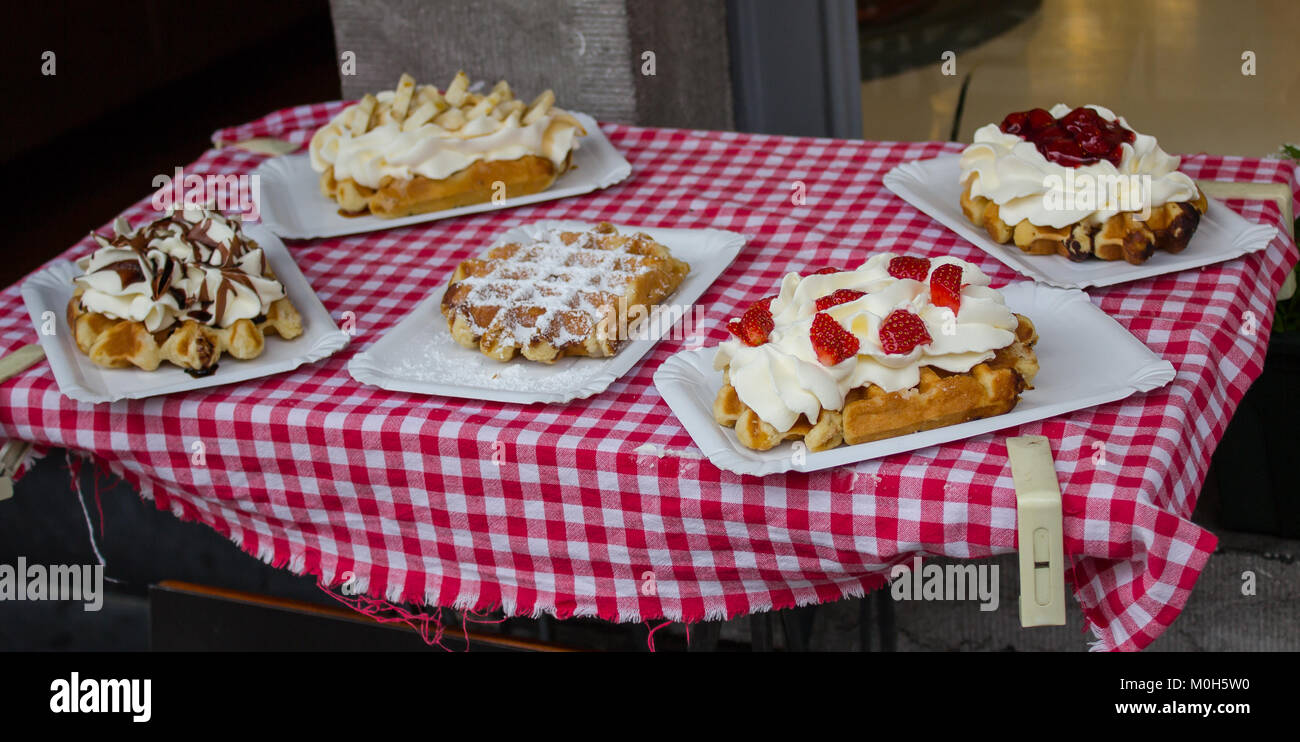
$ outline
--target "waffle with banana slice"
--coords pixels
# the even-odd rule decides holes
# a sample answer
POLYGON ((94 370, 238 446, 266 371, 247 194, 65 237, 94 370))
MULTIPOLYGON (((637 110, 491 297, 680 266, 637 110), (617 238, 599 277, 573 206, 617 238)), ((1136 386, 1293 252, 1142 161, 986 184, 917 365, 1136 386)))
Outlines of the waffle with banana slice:
POLYGON ((309 148, 313 168, 320 173, 320 192, 337 203, 341 213, 392 218, 444 210, 494 200, 504 200, 543 191, 571 167, 578 137, 587 133, 574 115, 555 106, 554 92, 548 89, 528 103, 518 98, 504 79, 485 93, 471 92, 469 78, 462 70, 443 91, 432 85, 418 85, 411 75, 403 74, 394 90, 368 95, 345 109, 314 135, 309 148))

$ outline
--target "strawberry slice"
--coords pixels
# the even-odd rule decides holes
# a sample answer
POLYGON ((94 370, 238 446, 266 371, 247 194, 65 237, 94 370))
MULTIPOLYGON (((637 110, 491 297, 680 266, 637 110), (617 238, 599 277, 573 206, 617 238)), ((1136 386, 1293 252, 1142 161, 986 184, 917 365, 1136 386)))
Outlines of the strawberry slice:
POLYGON ((760 300, 751 305, 740 318, 731 320, 728 324, 728 330, 748 346, 757 346, 765 343, 774 327, 774 323, 770 308, 771 301, 777 297, 771 296, 760 300))
POLYGON ((865 292, 849 289, 838 289, 830 294, 819 298, 815 302, 816 311, 821 312, 831 307, 835 306, 855 300, 865 295, 865 292))
POLYGON ((888 274, 897 279, 910 279, 924 282, 930 270, 930 259, 906 256, 892 258, 887 268, 888 274))
POLYGON ((809 275, 822 275, 831 274, 835 273, 842 272, 842 269, 830 267, 823 267, 809 275))
POLYGON ((810 339, 819 361, 825 366, 833 366, 857 355, 860 345, 858 339, 829 315, 820 312, 814 315, 810 330, 810 339))
POLYGON ((960 294, 962 273, 962 268, 956 264, 948 263, 936 268, 930 278, 931 301, 935 305, 949 308, 956 314, 960 308, 961 298, 960 294))
POLYGON ((879 329, 880 342, 886 354, 909 354, 918 346, 931 343, 932 339, 923 320, 916 314, 905 309, 897 309, 890 313, 882 323, 879 329))

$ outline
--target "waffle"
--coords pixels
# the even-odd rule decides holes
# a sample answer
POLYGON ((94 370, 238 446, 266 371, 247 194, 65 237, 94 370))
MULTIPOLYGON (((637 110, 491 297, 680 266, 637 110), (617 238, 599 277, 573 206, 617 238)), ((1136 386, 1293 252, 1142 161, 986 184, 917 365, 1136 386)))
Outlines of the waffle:
POLYGON ((224 328, 211 327, 188 319, 159 332, 149 332, 141 322, 113 318, 101 313, 86 312, 80 302, 81 292, 77 291, 67 305, 67 319, 79 349, 99 366, 110 368, 137 367, 148 372, 157 369, 162 361, 170 362, 197 377, 213 374, 223 353, 242 360, 257 358, 264 349, 266 335, 275 334, 285 339, 292 339, 302 334, 301 317, 287 298, 273 301, 267 314, 257 320, 241 319, 224 328))
POLYGON ((629 337, 628 325, 649 315, 649 309, 673 293, 689 271, 689 264, 672 257, 668 249, 645 234, 621 234, 607 222, 584 232, 562 231, 540 232, 528 243, 513 242, 495 245, 479 258, 462 262, 453 273, 440 305, 455 342, 505 363, 518 353, 528 360, 551 363, 564 356, 612 357, 629 337))
POLYGON ((485 95, 468 91, 469 78, 460 71, 443 94, 432 85, 417 86, 414 78, 404 73, 392 94, 369 95, 346 109, 312 139, 313 165, 320 173, 320 193, 336 202, 345 215, 371 214, 385 219, 443 210, 489 201, 497 197, 516 197, 544 191, 573 164, 571 147, 558 163, 549 157, 531 153, 509 159, 482 158, 440 179, 415 173, 410 177, 385 176, 369 184, 336 177, 334 165, 317 158, 322 149, 338 148, 340 142, 385 127, 394 134, 416 132, 428 139, 436 139, 463 154, 478 153, 481 143, 511 127, 527 127, 540 123, 545 125, 537 134, 540 143, 521 140, 509 146, 510 150, 553 147, 553 132, 571 130, 582 136, 587 132, 572 114, 554 107, 555 95, 548 89, 527 105, 516 97, 503 79, 485 95))
POLYGON ((1021 315, 1016 315, 1019 322, 1014 343, 997 351, 993 359, 976 365, 967 373, 952 373, 928 366, 921 367, 920 383, 915 388, 888 393, 873 385, 850 390, 842 410, 821 409, 817 421, 810 421, 803 414, 789 431, 782 433, 766 422, 740 400, 727 374, 714 402, 713 413, 718 424, 734 428, 741 444, 755 450, 768 450, 787 440, 802 440, 810 451, 828 450, 843 443, 851 445, 874 441, 1003 414, 1015 407, 1023 390, 1030 387, 1039 367, 1033 349, 1037 336, 1032 321, 1021 315))
POLYGON ((107 368, 133 367, 152 372, 166 360, 198 378, 215 372, 223 353, 242 360, 255 358, 263 352, 266 334, 275 334, 289 341, 303 333, 301 316, 287 297, 255 243, 243 237, 237 223, 225 219, 215 212, 197 211, 164 217, 133 233, 122 221, 114 238, 93 235, 101 249, 81 262, 84 271, 102 251, 112 251, 111 262, 78 278, 83 281, 93 274, 116 272, 117 296, 165 307, 166 320, 152 330, 145 321, 87 309, 87 292, 97 290, 80 283, 66 306, 66 317, 78 348, 95 364, 107 368), (277 297, 267 303, 263 314, 223 322, 238 287, 249 287, 261 301, 253 276, 275 289, 277 297), (225 241, 211 240, 207 226, 214 219, 230 230, 225 241), (218 279, 211 285, 208 278, 215 273, 218 279))
POLYGON ((998 205, 987 198, 972 195, 969 181, 961 194, 961 208, 966 218, 976 226, 985 228, 991 239, 1001 244, 1013 243, 1026 253, 1036 255, 1060 255, 1076 262, 1093 257, 1104 260, 1124 260, 1132 264, 1143 264, 1157 249, 1177 253, 1185 249, 1207 208, 1206 196, 1198 191, 1198 199, 1190 202, 1167 203, 1151 209, 1151 215, 1144 221, 1139 219, 1136 212, 1119 212, 1097 227, 1082 221, 1059 228, 1035 225, 1024 219, 1014 226, 1009 225, 1000 218, 998 205))

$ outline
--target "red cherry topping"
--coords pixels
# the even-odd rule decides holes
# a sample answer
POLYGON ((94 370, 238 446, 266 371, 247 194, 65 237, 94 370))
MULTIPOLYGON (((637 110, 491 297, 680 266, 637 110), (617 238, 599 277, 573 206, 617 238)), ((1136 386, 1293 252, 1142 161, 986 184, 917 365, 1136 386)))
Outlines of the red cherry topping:
POLYGON ((1000 127, 1003 132, 1015 135, 1019 135, 1028 130, 1028 116, 1027 112, 1014 112, 1006 116, 1000 127))
POLYGON ((833 366, 857 354, 860 344, 857 338, 829 315, 819 312, 814 316, 810 329, 810 340, 820 362, 827 366, 833 366))
POLYGON ((923 320, 916 314, 904 309, 897 309, 890 313, 882 323, 879 329, 880 342, 886 354, 909 354, 918 346, 931 343, 932 339, 923 320))
POLYGON ((1031 143, 1050 161, 1068 167, 1078 167, 1106 160, 1118 167, 1122 158, 1122 144, 1135 142, 1136 134, 1115 121, 1107 121, 1091 108, 1077 107, 1059 119, 1053 118, 1049 112, 1040 108, 1009 114, 999 127, 1003 132, 1019 136, 1031 143))
POLYGON ((1027 112, 1028 125, 1031 131, 1038 130, 1051 126, 1055 121, 1054 117, 1046 110, 1041 108, 1034 108, 1027 112))

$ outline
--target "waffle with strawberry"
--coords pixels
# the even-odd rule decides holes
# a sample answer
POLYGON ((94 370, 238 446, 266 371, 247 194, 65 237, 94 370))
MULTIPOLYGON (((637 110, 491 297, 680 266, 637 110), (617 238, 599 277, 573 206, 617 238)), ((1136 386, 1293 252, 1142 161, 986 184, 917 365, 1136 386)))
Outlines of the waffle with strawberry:
POLYGON ((786 275, 779 293, 756 301, 727 325, 733 337, 721 344, 714 365, 725 372, 712 409, 718 424, 734 428, 741 445, 764 451, 795 439, 812 451, 873 441, 1002 414, 1012 410, 1037 373, 1036 330, 1029 318, 1010 312, 977 266, 952 258, 932 259, 884 253, 853 269, 828 269, 786 275))

